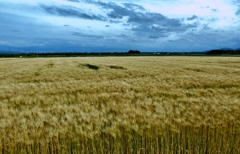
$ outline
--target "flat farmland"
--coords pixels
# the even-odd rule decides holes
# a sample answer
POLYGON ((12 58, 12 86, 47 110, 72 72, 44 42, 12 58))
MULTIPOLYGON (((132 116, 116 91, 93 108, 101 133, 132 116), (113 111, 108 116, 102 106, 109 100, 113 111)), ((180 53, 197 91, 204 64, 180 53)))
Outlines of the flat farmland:
POLYGON ((0 59, 0 153, 105 153, 153 153, 215 153, 240 153, 240 59, 236 57, 83 57, 79 58, 36 58, 0 59))

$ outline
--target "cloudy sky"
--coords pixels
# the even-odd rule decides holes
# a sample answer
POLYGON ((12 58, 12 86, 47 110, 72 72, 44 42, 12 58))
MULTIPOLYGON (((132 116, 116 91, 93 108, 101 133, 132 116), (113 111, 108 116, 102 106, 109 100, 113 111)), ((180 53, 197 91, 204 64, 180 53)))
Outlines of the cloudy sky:
POLYGON ((131 49, 136 49, 142 51, 203 51, 216 48, 240 48, 240 0, 144 0, 0 0, 0 51, 8 51, 10 46, 11 51, 29 52, 33 51, 38 52, 61 51, 102 52, 106 51, 108 52, 127 51, 131 49))

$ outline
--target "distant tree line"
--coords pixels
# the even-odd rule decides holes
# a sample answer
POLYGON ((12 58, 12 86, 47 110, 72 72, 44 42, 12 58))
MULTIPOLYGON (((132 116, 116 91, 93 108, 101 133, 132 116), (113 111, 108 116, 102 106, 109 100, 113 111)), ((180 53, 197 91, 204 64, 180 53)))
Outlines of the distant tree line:
POLYGON ((207 52, 206 53, 206 54, 211 55, 236 55, 240 54, 240 49, 236 50, 226 49, 213 49, 215 50, 211 50, 207 52))
POLYGON ((129 50, 128 53, 131 54, 140 54, 140 51, 138 50, 129 50))
POLYGON ((4 53, 0 53, 0 57, 4 58, 4 57, 8 58, 9 57, 27 57, 31 58, 32 57, 65 57, 82 56, 112 56, 116 55, 116 56, 120 55, 124 55, 126 56, 134 54, 140 54, 140 51, 138 50, 130 50, 127 52, 52 52, 34 53, 4 53))
POLYGON ((54 52, 36 53, 17 53, 13 54, 7 53, 0 53, 0 57, 4 58, 17 57, 26 57, 30 58, 39 57, 69 57, 86 56, 119 56, 123 55, 126 56, 138 53, 140 53, 141 52, 137 52, 133 51, 135 52, 129 52, 131 53, 125 52, 87 52, 89 53, 85 52, 54 52))
POLYGON ((215 49, 205 52, 141 52, 138 50, 130 50, 127 52, 54 52, 34 53, 0 53, 0 58, 10 58, 19 57, 28 58, 47 57, 76 57, 95 56, 140 56, 173 56, 190 55, 188 56, 195 55, 200 55, 198 56, 205 55, 240 55, 240 49, 235 50, 227 49, 215 49))

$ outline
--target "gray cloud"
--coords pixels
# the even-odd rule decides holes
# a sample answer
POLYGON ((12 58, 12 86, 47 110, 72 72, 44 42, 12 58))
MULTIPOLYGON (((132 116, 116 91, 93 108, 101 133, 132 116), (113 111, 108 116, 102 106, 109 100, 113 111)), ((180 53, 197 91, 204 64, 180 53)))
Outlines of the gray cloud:
POLYGON ((238 6, 238 10, 236 11, 236 15, 240 17, 240 0, 232 0, 233 4, 238 6))
POLYGON ((75 2, 79 2, 79 0, 67 0, 65 1, 75 2))
POLYGON ((215 9, 212 9, 213 12, 217 12, 219 10, 215 9))
POLYGON ((240 7, 239 9, 236 13, 236 15, 240 16, 240 7))
POLYGON ((235 4, 239 4, 240 2, 240 0, 233 0, 231 1, 235 4))
POLYGON ((194 15, 191 17, 186 19, 189 20, 193 20, 199 18, 195 15, 194 15))
POLYGON ((135 12, 131 12, 130 18, 129 18, 128 22, 133 23, 138 23, 142 24, 147 23, 157 23, 161 22, 163 25, 165 21, 165 25, 168 21, 169 23, 173 21, 175 21, 170 19, 169 19, 158 13, 153 13, 149 12, 145 13, 135 12))
POLYGON ((126 38, 129 37, 129 36, 125 34, 122 34, 116 37, 126 38))
POLYGON ((132 30, 136 32, 138 35, 142 35, 143 36, 147 34, 149 35, 149 38, 154 38, 167 37, 172 32, 177 32, 175 33, 183 32, 191 28, 195 28, 197 26, 195 25, 186 25, 182 24, 179 20, 173 19, 169 19, 157 14, 147 14, 148 17, 145 18, 145 20, 140 20, 140 19, 135 21, 135 25, 137 25, 137 26, 132 28, 132 30), (154 18, 155 19, 151 19, 150 17, 154 18), (141 24, 138 24, 139 23, 141 24))
POLYGON ((161 37, 166 37, 167 35, 163 33, 164 34, 153 34, 149 35, 149 38, 153 39, 157 39, 161 37))
MULTIPOLYGON (((121 20, 125 17, 127 17, 127 20, 125 24, 133 28, 128 29, 131 30, 135 32, 139 35, 146 36, 153 38, 166 37, 168 33, 172 32, 176 32, 185 31, 190 28, 196 27, 196 25, 187 25, 182 23, 181 20, 168 18, 159 13, 150 12, 143 8, 142 6, 130 3, 124 3, 123 6, 118 5, 115 3, 111 2, 107 3, 101 2, 95 2, 91 1, 90 3, 101 6, 102 8, 111 11, 106 15, 109 17, 111 22, 115 21, 116 22, 121 22, 121 20)), ((193 15, 192 20, 198 17, 193 15)))
POLYGON ((138 9, 139 10, 144 10, 146 9, 142 7, 142 6, 130 3, 123 3, 124 6, 129 9, 134 10, 138 9))
POLYGON ((56 6, 49 6, 41 4, 42 5, 40 5, 43 10, 50 14, 62 16, 69 17, 75 17, 84 19, 93 20, 97 20, 104 21, 106 20, 103 16, 99 15, 90 15, 86 13, 78 11, 77 9, 72 7, 66 6, 60 6, 62 7, 56 6))
MULTIPOLYGON (((41 26, 41 30, 40 29, 40 28, 35 29, 34 27, 39 26, 37 23, 37 20, 34 18, 20 15, 16 15, 11 13, 8 13, 0 12, 0 20, 1 18, 0 26, 1 36, 5 35, 6 36, 15 36, 15 37, 24 35, 25 37, 29 37, 36 36, 36 34, 39 35, 39 31, 42 31, 41 32, 41 36, 44 30, 45 33, 45 28, 42 24, 41 26)), ((0 40, 1 42, 1 38, 0 36, 0 40)), ((48 29, 49 31, 49 26, 48 29)))
MULTIPOLYGON (((92 20, 96 20, 107 21, 113 23, 120 23, 124 22, 124 26, 129 27, 126 29, 136 32, 136 34, 141 35, 147 37, 156 38, 163 37, 167 37, 167 34, 171 32, 178 32, 185 31, 190 28, 196 27, 196 25, 189 25, 183 24, 180 19, 171 19, 166 17, 159 13, 150 12, 141 6, 136 4, 130 3, 123 3, 121 6, 113 2, 106 3, 101 1, 86 0, 83 2, 93 4, 99 6, 103 9, 109 12, 105 15, 108 17, 104 17, 100 15, 90 15, 75 9, 76 8, 70 8, 67 6, 62 7, 41 5, 44 10, 50 14, 65 16, 75 17, 92 20), (125 20, 125 16, 127 21, 122 21, 125 20)), ((196 16, 192 17, 187 19, 192 20, 198 17, 196 16)), ((70 1, 78 2, 80 1, 74 0, 67 0, 70 1)))
POLYGON ((232 33, 228 31, 213 31, 209 29, 205 29, 201 31, 201 34, 191 33, 189 33, 185 35, 177 40, 169 40, 169 42, 170 42, 177 45, 181 48, 185 47, 195 51, 198 50, 200 51, 204 49, 219 48, 227 47, 238 48, 239 46, 240 37, 234 36, 233 33, 232 33), (191 46, 188 45, 191 44, 191 46))
POLYGON ((76 36, 82 37, 93 38, 98 38, 96 39, 104 38, 104 36, 98 35, 88 35, 81 33, 77 32, 74 32, 73 35, 76 36))
MULTIPOLYGON (((2 8, 0 11, 0 45, 7 46, 26 47, 30 45, 37 46, 43 51, 60 51, 63 49, 66 51, 76 51, 75 49, 83 51, 93 51, 120 50, 120 48, 125 48, 120 51, 128 51, 129 48, 136 48, 142 51, 160 51, 158 50, 177 51, 202 50, 212 48, 220 48, 223 44, 232 48, 239 47, 240 38, 238 32, 239 26, 234 29, 227 29, 223 32, 220 24, 217 32, 215 27, 211 23, 221 19, 211 17, 211 15, 207 18, 190 14, 181 19, 173 18, 163 14, 148 10, 141 5, 133 4, 138 1, 117 1, 107 2, 107 0, 65 0, 65 2, 59 1, 59 4, 55 1, 43 2, 39 4, 38 2, 30 3, 21 0, 24 4, 7 2, 0 2, 2 8), (48 16, 60 16, 68 19, 66 23, 59 21, 55 25, 54 21, 44 20, 48 16), (75 24, 75 18, 79 19, 94 20, 94 22, 86 21, 86 24, 75 24), (97 8, 96 10, 87 8, 82 9, 82 5, 97 8), (92 25, 90 24, 98 24, 102 26, 92 25), (83 4, 87 2, 89 5, 83 4), (227 32, 232 31, 232 33, 227 32)), ((240 0, 235 0, 235 6, 239 6, 236 15, 240 16, 240 4, 240 0)), ((209 7, 203 7, 209 11, 215 11, 215 10, 209 7)), ((217 14, 219 10, 217 10, 212 14, 217 14)))
POLYGON ((125 16, 129 16, 131 14, 131 10, 128 10, 127 8, 120 6, 115 3, 111 2, 110 3, 98 2, 99 3, 94 3, 101 6, 105 9, 109 9, 112 11, 106 15, 109 15, 107 16, 113 19, 121 19, 125 16))

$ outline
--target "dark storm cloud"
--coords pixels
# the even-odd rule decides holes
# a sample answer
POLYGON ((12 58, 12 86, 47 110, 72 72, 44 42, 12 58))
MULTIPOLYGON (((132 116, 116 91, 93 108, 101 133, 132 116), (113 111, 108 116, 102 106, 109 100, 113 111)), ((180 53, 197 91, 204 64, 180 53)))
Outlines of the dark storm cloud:
POLYGON ((130 21, 136 24, 137 26, 132 28, 132 31, 134 31, 138 33, 141 32, 140 36, 141 35, 144 33, 146 33, 150 34, 149 37, 149 38, 153 38, 166 37, 172 32, 183 32, 189 29, 190 28, 194 28, 197 26, 195 25, 186 25, 180 22, 180 20, 172 19, 167 18, 159 14, 155 13, 150 13, 148 14, 143 14, 139 16, 132 20, 130 21))
MULTIPOLYGON (((119 5, 113 2, 106 2, 90 0, 83 0, 83 2, 93 4, 99 6, 103 9, 108 11, 106 19, 111 23, 119 23, 124 22, 124 26, 126 26, 128 30, 130 30, 142 35, 142 33, 146 33, 145 36, 153 38, 166 37, 168 33, 173 32, 183 32, 190 28, 193 28, 197 26, 195 25, 185 24, 184 25, 180 19, 171 19, 159 13, 151 12, 147 10, 143 7, 139 5, 131 3, 122 3, 122 5, 119 5), (127 21, 122 21, 126 19, 124 18, 125 16, 127 21)), ((48 12, 53 13, 58 12, 61 14, 66 15, 65 10, 60 10, 56 11, 55 12, 56 8, 52 9, 47 9, 48 12)), ((74 11, 73 12, 69 12, 67 11, 72 11, 72 10, 68 10, 66 11, 72 16, 78 13, 73 10, 74 11)), ((193 16, 187 20, 192 20, 198 18, 197 16, 193 16)), ((88 16, 84 18, 89 18, 94 19, 93 17, 88 15, 88 16)), ((103 19, 103 17, 100 18, 103 19)))
MULTIPOLYGON (((196 27, 196 25, 187 25, 182 23, 181 20, 168 18, 159 13, 150 12, 142 7, 142 6, 130 3, 123 3, 123 7, 115 3, 111 2, 107 3, 90 1, 88 2, 101 6, 103 10, 104 9, 109 10, 109 12, 107 15, 110 20, 108 21, 113 22, 122 22, 123 18, 127 16, 126 27, 132 27, 128 29, 131 30, 135 32, 140 35, 144 34, 145 32, 144 36, 147 36, 151 38, 167 37, 168 35, 167 34, 171 32, 176 32, 185 31, 190 28, 196 27)), ((192 20, 198 17, 193 15, 192 20)))
POLYGON ((111 2, 107 3, 101 2, 95 2, 96 5, 100 5, 102 8, 107 9, 112 11, 106 15, 109 15, 107 16, 113 19, 121 19, 125 16, 130 16, 131 13, 134 12, 133 10, 125 8, 125 7, 120 6, 115 3, 111 2))
POLYGON ((131 14, 129 19, 128 22, 133 23, 138 23, 142 24, 149 23, 154 23, 161 22, 163 25, 165 21, 166 22, 167 21, 168 22, 171 21, 170 22, 174 21, 170 19, 169 21, 169 19, 158 13, 153 13, 149 12, 145 13, 137 12, 132 12, 132 14, 131 14))
POLYGON ((199 18, 195 15, 194 15, 191 17, 186 19, 190 21, 191 20, 193 20, 199 18))
POLYGON ((67 17, 73 17, 85 19, 92 20, 96 20, 105 21, 105 18, 103 16, 99 15, 92 15, 82 12, 79 11, 75 8, 71 7, 71 8, 68 6, 64 6, 60 7, 58 6, 49 6, 41 4, 42 5, 40 5, 43 10, 50 14, 62 16, 67 17))

